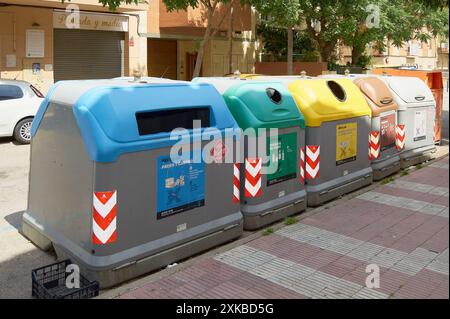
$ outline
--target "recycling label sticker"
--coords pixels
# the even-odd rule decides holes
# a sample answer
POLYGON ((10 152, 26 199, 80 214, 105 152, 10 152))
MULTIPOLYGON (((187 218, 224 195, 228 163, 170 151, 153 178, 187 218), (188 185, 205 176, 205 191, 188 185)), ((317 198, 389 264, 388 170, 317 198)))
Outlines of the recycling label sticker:
POLYGON ((205 163, 193 163, 192 159, 184 160, 180 160, 173 163, 169 156, 159 156, 157 163, 157 219, 161 219, 190 210, 200 207, 205 206, 205 163))
POLYGON ((351 123, 345 123, 336 125, 336 165, 341 165, 348 162, 355 161, 357 154, 357 125, 356 121, 351 123))

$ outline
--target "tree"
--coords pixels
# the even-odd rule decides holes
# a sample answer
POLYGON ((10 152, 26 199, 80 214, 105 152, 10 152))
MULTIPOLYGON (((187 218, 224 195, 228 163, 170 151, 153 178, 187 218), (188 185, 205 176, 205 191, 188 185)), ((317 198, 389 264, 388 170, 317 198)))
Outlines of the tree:
POLYGON ((264 23, 269 26, 286 28, 287 32, 287 72, 290 76, 293 72, 293 51, 294 41, 293 28, 299 24, 300 6, 300 0, 250 0, 249 2, 264 18, 264 23))
POLYGON ((359 1, 351 0, 342 0, 338 1, 332 0, 305 0, 300 2, 301 17, 306 25, 306 29, 310 36, 316 43, 320 55, 321 61, 328 62, 333 62, 335 59, 335 52, 336 46, 341 37, 339 25, 349 14, 352 10, 350 9, 359 1))
MULTIPOLYGON (((287 53, 287 29, 275 27, 260 22, 257 27, 257 34, 264 43, 263 52, 271 56, 274 61, 286 61, 287 53)), ((300 60, 317 61, 316 48, 315 42, 310 38, 308 33, 303 30, 294 30, 293 51, 295 55, 300 56, 300 60)))
POLYGON ((197 57, 194 70, 193 77, 198 77, 200 73, 203 60, 204 52, 205 48, 209 41, 219 30, 223 22, 231 10, 231 4, 230 0, 163 0, 169 12, 176 10, 186 10, 189 8, 196 8, 201 7, 206 10, 206 14, 205 18, 206 24, 206 29, 197 53, 197 57), (225 5, 224 13, 219 18, 218 22, 214 24, 214 16, 217 15, 219 7, 225 5))
POLYGON ((386 44, 391 43, 396 46, 400 47, 406 42, 412 39, 418 39, 426 43, 433 36, 440 34, 448 34, 448 9, 436 4, 434 6, 421 1, 401 0, 360 0, 351 7, 351 11, 348 15, 339 25, 339 32, 345 45, 352 47, 352 65, 364 65, 367 60, 365 57, 365 50, 372 44, 378 51, 384 51, 386 44), (376 23, 372 25, 370 21, 365 21, 369 18, 375 14, 376 23), (367 9, 371 5, 377 7, 376 13, 372 13, 367 9))

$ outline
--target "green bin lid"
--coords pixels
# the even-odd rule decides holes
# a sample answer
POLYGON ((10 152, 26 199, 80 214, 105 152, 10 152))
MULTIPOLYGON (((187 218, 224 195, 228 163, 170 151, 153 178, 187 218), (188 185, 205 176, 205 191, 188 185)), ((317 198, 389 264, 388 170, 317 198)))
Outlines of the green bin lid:
POLYGON ((305 128, 305 121, 303 116, 300 112, 291 94, 282 83, 275 81, 239 81, 224 92, 223 96, 227 105, 239 126, 243 129, 250 128, 285 128, 297 126, 305 128))

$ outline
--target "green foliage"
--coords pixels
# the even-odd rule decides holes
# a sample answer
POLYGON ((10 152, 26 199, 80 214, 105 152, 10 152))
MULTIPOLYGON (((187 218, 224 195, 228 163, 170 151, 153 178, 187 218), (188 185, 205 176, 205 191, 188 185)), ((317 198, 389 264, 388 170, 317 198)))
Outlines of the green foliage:
POLYGON ((266 228, 262 233, 263 236, 267 236, 272 234, 274 232, 273 228, 269 227, 270 228, 266 228))
POLYGON ((294 217, 286 217, 284 220, 284 224, 286 225, 290 225, 294 224, 298 222, 298 219, 294 217))
MULTIPOLYGON (((377 50, 383 51, 386 45, 386 40, 390 40, 394 45, 401 46, 407 41, 413 39, 420 39, 424 41, 438 34, 448 34, 448 1, 435 0, 430 1, 420 0, 342 0, 338 1, 330 0, 251 0, 250 2, 265 18, 264 23, 274 26, 284 27, 292 25, 300 25, 304 22, 309 37, 313 41, 323 60, 332 63, 337 59, 334 53, 337 43, 342 43, 353 48, 353 65, 366 66, 370 61, 368 57, 364 55, 365 50, 373 44, 377 50), (375 27, 367 27, 366 20, 370 13, 367 9, 369 5, 376 5, 379 9, 379 25, 375 27)), ((284 44, 281 48, 285 48, 284 44)))
MULTIPOLYGON (((257 28, 257 34, 264 40, 264 48, 263 53, 268 55, 275 61, 286 61, 287 53, 287 29, 274 27, 266 23, 260 23, 257 28)), ((317 61, 317 53, 315 53, 315 44, 305 32, 301 31, 294 31, 294 39, 293 48, 294 56, 298 56, 300 61, 317 61)))
POLYGON ((358 65, 364 65, 358 59, 363 56, 366 49, 372 44, 380 51, 384 51, 386 44, 386 40, 390 40, 396 46, 401 46, 411 39, 419 39, 425 42, 432 36, 440 34, 448 34, 448 9, 427 5, 421 1, 401 0, 359 0, 352 6, 348 16, 342 22, 339 26, 339 33, 341 34, 343 43, 353 48, 352 57, 357 60, 352 63, 358 65), (369 13, 366 9, 370 3, 379 7, 379 25, 372 27, 367 27, 366 22, 369 13))
POLYGON ((271 1, 263 0, 248 0, 247 3, 251 4, 262 16, 266 24, 277 27, 281 27, 294 26, 298 24, 300 20, 300 4, 301 0, 269 0, 271 1))
POLYGON ((403 169, 404 170, 401 170, 399 174, 400 176, 404 176, 409 175, 409 172, 408 171, 403 169))
POLYGON ((396 179, 393 177, 389 177, 384 179, 381 181, 381 184, 384 185, 392 182, 396 179))

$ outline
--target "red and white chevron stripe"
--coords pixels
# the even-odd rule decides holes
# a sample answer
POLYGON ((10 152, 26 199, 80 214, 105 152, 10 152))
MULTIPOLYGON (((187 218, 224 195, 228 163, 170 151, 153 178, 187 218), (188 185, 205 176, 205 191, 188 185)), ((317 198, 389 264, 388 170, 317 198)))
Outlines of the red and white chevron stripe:
POLYGON ((305 181, 305 148, 303 147, 301 148, 300 149, 300 181, 303 185, 305 181))
POLYGON ((305 155, 306 155, 305 176, 306 179, 313 179, 318 178, 319 174, 320 160, 320 146, 318 145, 307 145, 305 155))
POLYGON ((371 131, 371 133, 369 135, 369 160, 373 160, 379 158, 380 154, 380 132, 378 131, 371 131))
POLYGON ((238 203, 240 202, 240 163, 236 163, 235 165, 234 163, 234 167, 233 186, 233 203, 237 204, 238 203))
POLYGON ((262 182, 261 181, 261 172, 262 164, 260 158, 253 159, 245 159, 245 197, 256 197, 260 196, 262 192, 261 187, 262 182))
POLYGON ((396 125, 395 130, 396 135, 395 138, 396 149, 398 150, 402 150, 403 149, 405 145, 405 141, 406 125, 401 124, 397 124, 399 125, 396 125))
POLYGON ((92 240, 94 244, 101 245, 115 242, 117 238, 116 230, 117 226, 117 191, 110 191, 106 192, 94 192, 93 197, 93 233, 92 240))

